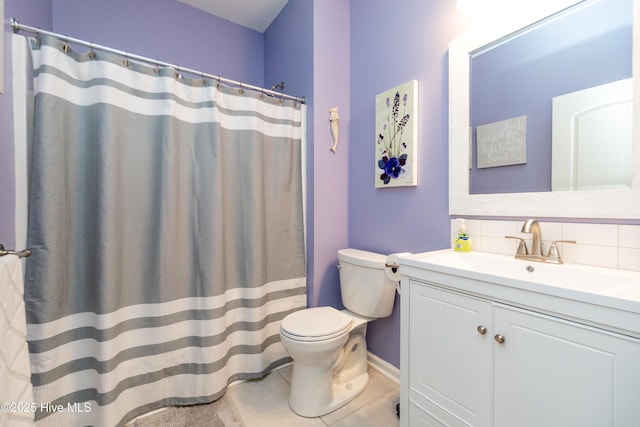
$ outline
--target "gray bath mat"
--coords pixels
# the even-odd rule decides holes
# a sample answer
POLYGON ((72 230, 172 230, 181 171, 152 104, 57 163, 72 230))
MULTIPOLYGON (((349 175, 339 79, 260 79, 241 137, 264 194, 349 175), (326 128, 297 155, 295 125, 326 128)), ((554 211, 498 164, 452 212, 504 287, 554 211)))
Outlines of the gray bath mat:
POLYGON ((180 407, 172 407, 162 411, 139 419, 128 425, 132 427, 241 427, 245 427, 233 403, 225 396, 209 404, 205 404, 180 407))

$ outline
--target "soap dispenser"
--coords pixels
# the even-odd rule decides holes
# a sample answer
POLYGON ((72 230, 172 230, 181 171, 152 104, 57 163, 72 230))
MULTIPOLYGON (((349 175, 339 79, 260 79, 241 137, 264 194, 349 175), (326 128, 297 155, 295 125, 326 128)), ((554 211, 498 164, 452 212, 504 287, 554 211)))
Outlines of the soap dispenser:
POLYGON ((467 252, 471 251, 472 245, 472 240, 467 233, 466 224, 464 219, 457 219, 461 222, 458 231, 457 229, 456 235, 454 241, 454 250, 460 252, 467 252))

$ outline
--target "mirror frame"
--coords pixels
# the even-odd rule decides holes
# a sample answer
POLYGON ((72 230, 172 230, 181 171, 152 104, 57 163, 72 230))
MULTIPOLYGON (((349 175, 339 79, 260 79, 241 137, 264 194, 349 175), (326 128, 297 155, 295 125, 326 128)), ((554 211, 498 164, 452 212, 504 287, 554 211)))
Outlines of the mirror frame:
POLYGON ((449 214, 453 216, 543 217, 552 218, 603 218, 640 219, 640 42, 640 0, 633 0, 633 45, 632 49, 633 107, 632 189, 512 193, 486 194, 469 194, 470 137, 469 114, 469 77, 471 53, 508 35, 585 0, 555 0, 550 2, 540 2, 540 7, 524 17, 503 20, 508 22, 498 26, 494 21, 482 27, 481 23, 449 43, 449 214))

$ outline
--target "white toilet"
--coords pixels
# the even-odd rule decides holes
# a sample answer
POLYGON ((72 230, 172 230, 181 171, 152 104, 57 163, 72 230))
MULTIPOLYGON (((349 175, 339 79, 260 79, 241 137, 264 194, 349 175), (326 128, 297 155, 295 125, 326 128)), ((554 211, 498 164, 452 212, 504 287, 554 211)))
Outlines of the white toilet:
POLYGON ((281 322, 280 335, 281 341, 293 360, 293 368, 289 404, 293 411, 304 417, 319 417, 340 408, 359 395, 365 388, 368 382, 367 363, 367 353, 365 337, 368 322, 377 318, 391 316, 397 283, 385 270, 388 256, 355 249, 343 249, 338 251, 340 284, 343 305, 348 309, 340 311, 332 307, 317 307, 301 310, 288 315, 281 322))

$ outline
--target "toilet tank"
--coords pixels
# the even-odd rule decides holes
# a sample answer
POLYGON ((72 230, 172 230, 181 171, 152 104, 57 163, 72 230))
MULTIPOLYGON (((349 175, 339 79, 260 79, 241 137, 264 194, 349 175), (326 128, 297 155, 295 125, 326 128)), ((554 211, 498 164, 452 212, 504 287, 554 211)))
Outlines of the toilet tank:
POLYGON ((342 301, 347 309, 365 317, 378 318, 390 316, 393 310, 397 282, 388 278, 385 272, 386 255, 355 249, 340 249, 338 253, 338 263, 342 301))

